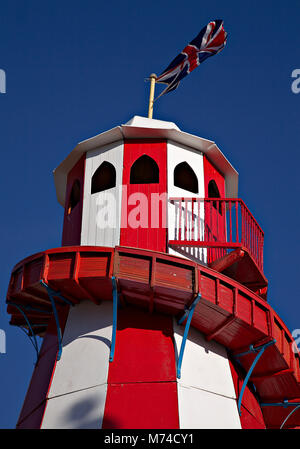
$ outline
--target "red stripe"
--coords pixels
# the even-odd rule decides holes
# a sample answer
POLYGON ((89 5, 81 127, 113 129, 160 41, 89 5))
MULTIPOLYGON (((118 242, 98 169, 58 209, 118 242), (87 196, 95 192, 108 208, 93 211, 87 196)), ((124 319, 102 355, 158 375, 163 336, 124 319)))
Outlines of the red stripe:
MULTIPOLYGON (((31 429, 40 428, 46 406, 46 402, 52 379, 55 371, 56 359, 58 349, 58 345, 55 320, 53 315, 48 326, 47 332, 42 345, 38 362, 33 373, 16 428, 31 429)), ((63 333, 69 310, 69 307, 64 307, 58 311, 62 333, 63 333)))
POLYGON ((142 310, 128 306, 119 310, 115 357, 109 367, 108 380, 108 385, 103 423, 103 428, 179 428, 179 423, 175 358, 173 342, 173 332, 172 317, 158 314, 154 315, 142 310))
MULTIPOLYGON (((166 251, 166 230, 160 222, 159 227, 152 226, 151 217, 152 212, 151 196, 154 194, 164 194, 167 190, 167 148, 166 141, 162 141, 147 139, 141 140, 125 140, 124 146, 123 173, 123 185, 127 187, 127 195, 122 195, 122 216, 121 220, 123 228, 121 230, 120 241, 120 245, 154 250, 164 252, 166 251), (159 183, 130 184, 130 172, 134 162, 138 160, 142 155, 147 155, 153 159, 159 168, 159 183), (147 227, 140 227, 133 229, 130 225, 128 218, 132 212, 138 207, 142 207, 146 204, 147 209, 141 214, 147 222, 147 227), (147 199, 142 205, 138 200, 136 205, 128 204, 129 196, 140 192, 142 197, 147 199)), ((162 206, 160 204, 160 211, 162 206)))
POLYGON ((62 240, 62 246, 80 245, 82 220, 83 198, 84 184, 85 162, 85 155, 83 155, 70 171, 68 174, 66 191, 65 204, 64 220, 62 240), (80 201, 68 215, 68 207, 73 184, 77 179, 80 183, 80 201))

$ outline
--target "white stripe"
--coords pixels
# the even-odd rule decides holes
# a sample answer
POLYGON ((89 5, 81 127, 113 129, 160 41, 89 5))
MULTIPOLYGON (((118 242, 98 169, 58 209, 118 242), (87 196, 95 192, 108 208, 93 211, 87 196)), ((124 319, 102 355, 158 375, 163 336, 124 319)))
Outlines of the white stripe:
POLYGON ((95 425, 97 416, 97 427, 101 426, 101 422, 105 406, 110 349, 112 330, 112 302, 103 301, 99 306, 90 301, 86 300, 70 309, 63 338, 63 349, 61 358, 56 364, 55 370, 48 397, 47 404, 41 428, 83 428, 95 425), (82 406, 81 417, 78 410, 82 406), (88 414, 90 409, 93 409, 91 416, 88 414), (87 417, 85 417, 85 411, 86 409, 87 417))

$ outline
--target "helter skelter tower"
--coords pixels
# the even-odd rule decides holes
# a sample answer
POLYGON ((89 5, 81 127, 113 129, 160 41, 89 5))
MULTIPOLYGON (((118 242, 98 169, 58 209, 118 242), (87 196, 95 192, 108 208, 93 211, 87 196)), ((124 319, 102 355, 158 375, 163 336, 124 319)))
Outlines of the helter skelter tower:
POLYGON ((263 232, 243 201, 238 198, 238 174, 214 142, 181 131, 174 123, 134 116, 132 120, 78 144, 54 172, 57 197, 64 210, 62 246, 35 254, 18 263, 13 269, 7 295, 8 311, 12 316, 10 324, 26 328, 36 347, 35 335, 43 336, 43 341, 17 426, 23 428, 277 428, 296 428, 300 426, 300 382, 299 354, 289 331, 267 301, 267 280, 263 273, 263 232))

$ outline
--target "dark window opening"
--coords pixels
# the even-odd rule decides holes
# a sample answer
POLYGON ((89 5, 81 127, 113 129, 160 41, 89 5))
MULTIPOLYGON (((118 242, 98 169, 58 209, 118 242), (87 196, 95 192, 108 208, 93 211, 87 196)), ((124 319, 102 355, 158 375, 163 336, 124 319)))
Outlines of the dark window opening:
POLYGON ((157 164, 150 156, 144 155, 137 159, 134 163, 131 168, 130 175, 130 184, 146 184, 159 183, 159 169, 157 164))
MULTIPOLYGON (((213 180, 211 180, 208 185, 208 197, 211 198, 220 198, 220 195, 218 187, 215 181, 213 180)), ((216 210, 217 209, 219 208, 219 212, 222 216, 222 206, 221 201, 217 202, 218 201, 213 201, 213 206, 216 210), (217 203, 219 203, 219 205, 217 208, 217 203)))
POLYGON ((194 193, 198 194, 199 190, 198 184, 198 180, 196 174, 187 162, 182 162, 175 167, 174 172, 174 186, 178 187, 191 192, 194 193))
POLYGON ((116 186, 116 172, 115 168, 110 162, 104 161, 98 168, 94 174, 92 178, 91 189, 91 194, 101 192, 116 186))
POLYGON ((75 180, 73 184, 70 196, 69 201, 67 212, 68 216, 70 214, 75 207, 80 201, 80 184, 79 180, 75 180))

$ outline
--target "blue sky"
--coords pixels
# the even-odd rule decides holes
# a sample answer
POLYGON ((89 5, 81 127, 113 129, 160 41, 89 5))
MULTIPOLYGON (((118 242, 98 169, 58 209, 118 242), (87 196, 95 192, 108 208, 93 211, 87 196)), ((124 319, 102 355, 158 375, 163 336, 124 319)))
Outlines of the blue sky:
POLYGON ((14 428, 34 367, 34 350, 22 331, 8 325, 9 317, 6 313, 5 298, 12 267, 23 258, 40 250, 60 246, 62 229, 63 210, 56 200, 52 172, 78 142, 127 121, 134 115, 146 116, 149 85, 143 80, 152 72, 159 74, 196 34, 212 19, 222 18, 229 35, 227 47, 218 55, 209 59, 182 82, 178 90, 163 97, 155 104, 154 118, 173 121, 183 130, 215 141, 240 174, 239 195, 246 203, 265 232, 265 273, 269 280, 269 301, 291 330, 300 328, 300 305, 298 289, 299 267, 299 230, 300 96, 291 91, 291 72, 300 67, 299 1, 293 0, 286 2, 237 0, 201 2, 157 1, 67 1, 3 0, 0 7, 0 69, 6 70, 7 92, 0 95, 0 134, 2 165, 2 213, 0 225, 2 254, 0 277, 0 328, 6 331, 8 353, 0 355, 0 428, 14 428))

